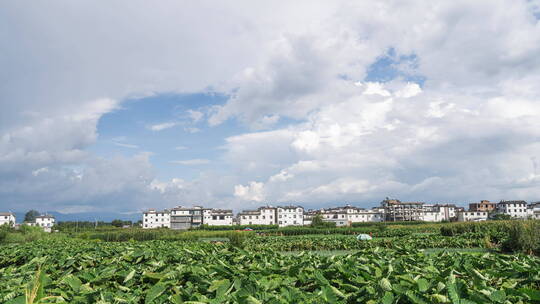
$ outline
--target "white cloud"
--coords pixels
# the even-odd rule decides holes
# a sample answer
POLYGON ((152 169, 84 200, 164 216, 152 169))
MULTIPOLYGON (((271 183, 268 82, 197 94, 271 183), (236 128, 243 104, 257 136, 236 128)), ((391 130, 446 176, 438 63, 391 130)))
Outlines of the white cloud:
POLYGON ((130 144, 125 143, 113 142, 114 145, 126 148, 134 149, 138 149, 139 147, 138 145, 130 144))
POLYGON ((188 160, 181 160, 171 161, 171 163, 172 163, 191 166, 192 165, 202 165, 210 163, 210 160, 206 159, 190 159, 188 160))
POLYGON ((167 122, 163 123, 151 125, 148 128, 153 131, 160 131, 171 128, 177 125, 179 123, 173 122, 167 122))
POLYGON ((204 117, 204 113, 199 111, 193 110, 188 110, 187 112, 190 118, 192 119, 193 123, 197 123, 198 122, 204 117))
POLYGON ((196 127, 185 127, 184 130, 185 131, 192 134, 197 133, 201 131, 202 130, 196 127))
MULTIPOLYGON (((445 3, 340 1, 262 2, 222 3, 208 2, 184 3, 168 1, 156 5, 140 1, 121 1, 105 15, 102 7, 91 2, 77 4, 4 2, 0 6, 0 28, 4 29, 0 66, 7 79, 0 93, 0 199, 15 207, 28 202, 50 210, 73 205, 125 209, 182 201, 241 207, 245 200, 301 201, 310 204, 342 200, 369 202, 391 195, 420 199, 439 198, 457 200, 506 197, 535 198, 540 192, 529 158, 540 155, 538 123, 540 92, 540 26, 533 13, 539 13, 536 1, 454 1, 445 3), (230 96, 226 103, 203 112, 204 106, 188 112, 192 124, 206 120, 214 127, 231 118, 259 131, 227 137, 221 159, 228 168, 226 175, 204 172, 194 180, 157 181, 147 153, 128 158, 101 158, 88 148, 96 142, 99 118, 120 108, 119 100, 167 92, 180 94, 209 91, 230 96), (395 60, 414 55, 416 59, 392 65, 402 73, 423 76, 427 80, 421 86, 399 78, 386 84, 364 82, 368 66, 393 48, 395 60), (276 124, 289 119, 297 122, 277 129, 276 124)), ((178 122, 166 122, 148 127, 156 132, 175 126, 178 122)), ((196 132, 200 129, 186 126, 185 132, 196 132)), ((118 138, 113 142, 131 145, 118 138)))
POLYGON ((484 197, 495 200, 514 196, 533 200, 540 192, 537 188, 538 179, 530 160, 532 155, 540 155, 540 146, 529 139, 540 137, 540 123, 534 119, 537 110, 532 103, 519 102, 515 110, 503 111, 498 108, 506 105, 505 99, 485 100, 460 94, 444 95, 428 90, 405 99, 396 99, 407 84, 392 83, 378 89, 390 92, 391 96, 382 95, 359 97, 353 94, 348 99, 323 107, 309 116, 306 123, 270 132, 259 132, 236 137, 229 142, 229 152, 241 159, 246 155, 257 154, 259 159, 246 160, 249 166, 258 169, 250 176, 268 174, 245 185, 234 186, 235 195, 246 200, 257 198, 278 202, 301 201, 306 205, 348 201, 377 201, 386 196, 397 196, 411 199, 460 202, 474 200, 484 197), (287 134, 287 140, 277 145, 265 145, 275 140, 280 133, 287 134), (281 153, 284 162, 276 162, 272 157, 281 153), (257 153, 260 145, 266 150, 264 154, 257 153), (395 128, 384 128, 389 124, 398 124, 395 128), (290 150, 281 148, 288 143, 290 150))
POLYGON ((243 200, 251 201, 260 202, 264 200, 264 184, 257 182, 250 182, 247 186, 239 185, 234 186, 234 195, 239 198, 243 200))
POLYGON ((42 168, 37 169, 33 171, 32 170, 32 175, 35 176, 37 176, 43 173, 46 173, 50 170, 46 167, 42 167, 42 168))

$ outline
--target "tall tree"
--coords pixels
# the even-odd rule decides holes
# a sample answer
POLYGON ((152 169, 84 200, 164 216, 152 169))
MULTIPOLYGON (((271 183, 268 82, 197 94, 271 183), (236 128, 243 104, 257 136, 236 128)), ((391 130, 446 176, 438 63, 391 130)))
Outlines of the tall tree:
POLYGON ((36 218, 36 217, 40 215, 39 211, 35 210, 30 210, 25 214, 25 218, 24 221, 27 222, 34 222, 36 218))

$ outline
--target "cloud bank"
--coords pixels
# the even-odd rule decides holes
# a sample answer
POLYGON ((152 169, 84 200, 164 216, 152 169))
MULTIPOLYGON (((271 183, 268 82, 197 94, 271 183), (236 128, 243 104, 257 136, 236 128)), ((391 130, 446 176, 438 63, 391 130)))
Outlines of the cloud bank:
MULTIPOLYGON (((540 56, 540 27, 537 6, 525 1, 456 1, 445 3, 408 2, 302 1, 293 3, 259 2, 191 2, 165 1, 158 4, 141 1, 119 1, 102 6, 90 1, 60 1, 52 3, 3 2, 0 6, 0 67, 0 203, 3 209, 67 210, 71 205, 86 210, 130 211, 150 207, 166 207, 180 203, 235 208, 266 202, 302 202, 307 207, 336 202, 375 203, 387 195, 410 199, 453 201, 458 203, 480 199, 539 199, 540 191, 536 160, 540 155, 540 56), (130 157, 100 157, 90 151, 99 136, 97 123, 103 115, 119 110, 127 98, 168 93, 214 92, 230 97, 223 105, 189 110, 190 120, 217 128, 233 119, 251 130, 227 137, 218 161, 202 159, 183 160, 183 165, 222 164, 221 168, 202 170, 194 180, 158 180, 149 153, 137 153, 130 157), (368 81, 370 68, 391 51, 396 60, 391 67, 398 76, 390 80, 368 81), (421 84, 410 80, 420 75, 424 80, 421 84)), ((157 132, 173 126, 167 122, 148 126, 157 132)), ((199 132, 193 126, 185 132, 199 132)))

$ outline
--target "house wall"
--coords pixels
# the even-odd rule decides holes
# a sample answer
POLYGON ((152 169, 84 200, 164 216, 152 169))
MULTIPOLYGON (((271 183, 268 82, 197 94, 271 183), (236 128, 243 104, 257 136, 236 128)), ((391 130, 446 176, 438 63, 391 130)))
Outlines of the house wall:
POLYGON ((240 225, 276 225, 276 208, 259 208, 258 210, 250 212, 244 213, 240 213, 238 216, 240 225))
POLYGON ((143 221, 142 226, 144 229, 163 228, 169 228, 171 227, 170 214, 168 211, 149 211, 151 212, 147 212, 143 213, 143 221))
POLYGON ((14 215, 12 214, 3 214, 5 215, 0 215, 0 226, 4 225, 8 225, 12 227, 15 225, 16 221, 16 219, 14 215))
POLYGON ((497 204, 497 212, 500 213, 509 215, 514 218, 526 218, 528 214, 527 213, 527 204, 523 202, 519 202, 521 203, 501 203, 497 204))
POLYGON ((291 226, 303 226, 303 215, 304 211, 302 207, 294 206, 287 206, 283 207, 277 207, 277 222, 280 227, 291 226))
POLYGON ((227 225, 232 225, 233 218, 232 209, 230 213, 219 212, 215 212, 215 211, 210 209, 206 209, 203 213, 203 224, 212 226, 227 225))

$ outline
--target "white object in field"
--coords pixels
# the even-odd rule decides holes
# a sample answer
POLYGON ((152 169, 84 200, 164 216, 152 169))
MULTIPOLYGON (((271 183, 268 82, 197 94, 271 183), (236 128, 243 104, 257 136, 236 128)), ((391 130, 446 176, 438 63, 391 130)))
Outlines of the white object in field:
POLYGON ((370 240, 373 238, 370 235, 366 234, 360 234, 357 236, 357 240, 370 240))

